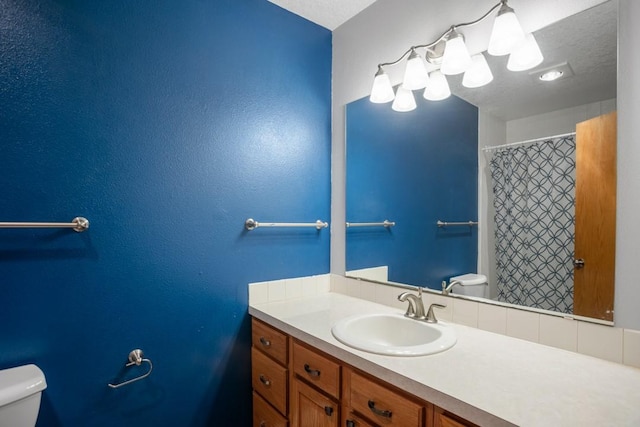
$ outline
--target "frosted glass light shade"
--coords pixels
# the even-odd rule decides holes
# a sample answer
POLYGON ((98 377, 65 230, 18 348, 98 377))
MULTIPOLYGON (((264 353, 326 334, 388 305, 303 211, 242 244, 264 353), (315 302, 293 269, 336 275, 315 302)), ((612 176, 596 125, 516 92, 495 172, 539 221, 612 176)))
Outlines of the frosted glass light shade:
POLYGON ((503 4, 495 20, 489 42, 488 53, 494 56, 500 56, 509 54, 518 43, 524 39, 525 34, 515 14, 514 10, 505 4, 503 4))
POLYGON ((472 64, 463 76, 462 85, 468 88, 475 88, 483 86, 487 84, 493 80, 493 75, 483 54, 481 53, 472 57, 472 64))
POLYGON ((394 91, 392 86, 388 75, 380 68, 379 69, 375 76, 371 92, 370 99, 371 103, 386 103, 392 101, 394 98, 394 91))
POLYGON ((531 69, 542 63, 543 59, 544 59, 540 49, 532 33, 529 33, 521 43, 517 45, 511 53, 506 67, 511 71, 522 71, 531 69))
POLYGON ((429 78, 429 82, 422 96, 427 100, 436 101, 442 100, 448 98, 451 94, 449 86, 446 77, 438 70, 437 70, 430 73, 429 78))
POLYGON ((440 71, 446 75, 453 75, 465 72, 472 63, 472 61, 464 40, 463 36, 455 31, 453 31, 446 42, 440 71))
POLYGON ((399 112, 406 112, 414 110, 416 108, 416 104, 414 96, 412 91, 401 86, 399 86, 392 106, 392 110, 399 112))
POLYGON ((402 85, 405 89, 412 90, 417 90, 426 87, 428 80, 428 73, 421 57, 413 49, 407 61, 402 85))

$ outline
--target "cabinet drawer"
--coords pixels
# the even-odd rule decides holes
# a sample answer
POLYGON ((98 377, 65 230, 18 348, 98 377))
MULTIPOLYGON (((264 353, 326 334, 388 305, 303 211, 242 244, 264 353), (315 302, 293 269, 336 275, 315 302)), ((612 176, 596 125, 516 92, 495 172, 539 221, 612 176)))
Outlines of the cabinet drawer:
POLYGON ((276 408, 282 414, 287 414, 287 369, 283 367, 273 360, 254 348, 252 348, 252 388, 276 408))
POLYGON ((256 348, 262 351, 283 365, 287 365, 288 360, 288 337, 283 333, 266 324, 252 318, 252 345, 256 348))
POLYGON ((294 341, 293 348, 293 369, 294 373, 322 390, 331 396, 337 399, 339 398, 340 382, 340 365, 322 355, 299 344, 294 341))
POLYGON ((375 425, 370 423, 362 418, 358 416, 349 408, 343 408, 343 421, 341 425, 344 427, 375 427, 375 425))
POLYGON ((254 391, 253 394, 253 427, 288 427, 288 421, 281 415, 254 391))
POLYGON ((434 423, 434 427, 477 427, 476 425, 444 411, 443 409, 437 407, 435 408, 434 423))
POLYGON ((383 385, 377 383, 354 372, 349 372, 350 379, 346 388, 345 392, 348 396, 345 396, 346 402, 354 410, 362 414, 376 423, 382 426, 413 427, 420 427, 423 423, 423 406, 395 392, 390 390, 383 385))

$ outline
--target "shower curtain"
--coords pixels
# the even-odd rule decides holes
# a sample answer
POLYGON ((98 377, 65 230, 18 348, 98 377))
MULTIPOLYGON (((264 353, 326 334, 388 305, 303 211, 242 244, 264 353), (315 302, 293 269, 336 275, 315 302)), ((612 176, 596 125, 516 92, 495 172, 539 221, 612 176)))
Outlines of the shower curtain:
POLYGON ((573 272, 575 215, 575 137, 572 135, 536 141, 530 144, 499 148, 491 154, 490 166, 493 183, 495 218, 495 246, 496 252, 498 301, 567 313, 573 312, 573 272))

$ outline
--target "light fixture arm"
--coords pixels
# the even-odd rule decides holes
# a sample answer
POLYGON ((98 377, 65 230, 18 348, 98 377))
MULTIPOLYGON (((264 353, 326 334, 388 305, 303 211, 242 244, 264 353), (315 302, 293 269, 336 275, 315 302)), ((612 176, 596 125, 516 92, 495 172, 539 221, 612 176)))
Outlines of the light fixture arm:
POLYGON ((397 64, 405 58, 414 50, 424 48, 428 50, 432 48, 445 39, 451 32, 456 31, 457 28, 471 26, 477 24, 485 19, 499 8, 504 7, 509 7, 507 4, 507 0, 502 0, 495 5, 481 17, 473 21, 457 24, 452 26, 443 33, 434 41, 430 43, 412 46, 400 56, 397 60, 389 62, 378 64, 378 68, 395 65, 397 64))

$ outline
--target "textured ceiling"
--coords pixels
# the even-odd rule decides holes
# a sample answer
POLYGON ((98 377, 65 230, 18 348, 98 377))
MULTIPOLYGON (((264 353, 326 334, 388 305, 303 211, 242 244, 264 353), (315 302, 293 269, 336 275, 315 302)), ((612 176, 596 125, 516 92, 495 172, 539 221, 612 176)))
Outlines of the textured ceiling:
POLYGON ((448 77, 452 92, 459 97, 481 108, 485 111, 503 120, 510 120, 603 100, 616 98, 617 44, 617 4, 613 1, 609 1, 534 32, 534 34, 544 56, 544 62, 533 70, 512 73, 505 68, 509 56, 494 57, 484 53, 494 76, 494 81, 479 89, 468 89, 461 86, 462 75, 448 77), (568 78, 546 83, 532 77, 529 73, 563 63, 567 61, 574 75, 568 78))
POLYGON ((376 1, 377 0, 268 0, 271 2, 300 16, 318 24, 332 31, 345 22, 376 1))

